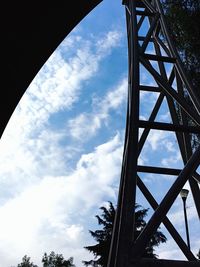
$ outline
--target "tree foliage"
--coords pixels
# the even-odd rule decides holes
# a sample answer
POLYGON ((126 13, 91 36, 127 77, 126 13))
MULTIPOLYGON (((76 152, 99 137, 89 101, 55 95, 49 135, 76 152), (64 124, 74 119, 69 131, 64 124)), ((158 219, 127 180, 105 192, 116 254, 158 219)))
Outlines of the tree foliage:
MULTIPOLYGON (((75 265, 73 263, 73 257, 71 257, 67 260, 65 260, 62 254, 56 254, 53 250, 48 256, 45 252, 42 258, 43 267, 75 267, 75 265)), ((30 256, 29 258, 26 254, 22 259, 22 262, 16 266, 19 267, 39 267, 31 262, 30 261, 30 256)))
POLYGON ((55 253, 53 250, 48 256, 47 253, 44 253, 44 255, 42 259, 43 267, 75 267, 75 265, 73 263, 73 257, 71 257, 67 260, 65 260, 62 254, 55 254, 55 253))
MULTIPOLYGON (((112 232, 114 221, 115 213, 115 209, 112 203, 113 202, 109 202, 109 207, 99 207, 102 212, 100 216, 96 215, 97 221, 98 219, 98 224, 102 226, 102 229, 93 231, 88 231, 97 243, 94 245, 86 246, 85 249, 94 254, 94 259, 87 261, 83 261, 85 266, 101 267, 106 267, 111 242, 112 232)), ((156 247, 161 243, 166 242, 166 238, 162 232, 157 231, 152 237, 144 252, 143 257, 155 258, 158 256, 154 252, 156 247)), ((142 209, 140 205, 136 205, 135 210, 136 208, 135 217, 135 225, 136 225, 134 234, 135 238, 137 238, 145 226, 146 224, 144 217, 147 216, 148 209, 142 209)))
POLYGON ((193 85, 197 91, 197 92, 200 97, 200 35, 200 1, 194 0, 162 0, 165 12, 171 32, 173 40, 181 56, 181 58, 184 64, 185 69, 191 80, 193 85))
MULTIPOLYGON (((200 102, 200 26, 200 1, 194 0, 162 0, 163 6, 173 40, 181 58, 186 74, 196 93, 197 98, 198 98, 200 102)), ((200 134, 190 134, 191 140, 191 144, 194 150, 200 143, 200 134)), ((185 114, 189 125, 197 125, 189 117, 185 114)), ((185 94, 186 101, 193 107, 193 105, 190 100, 187 94, 185 94)), ((179 108, 177 108, 177 112, 181 112, 179 108)))
POLYGON ((39 267, 36 265, 32 263, 34 262, 30 262, 30 256, 29 258, 26 254, 22 259, 22 262, 16 266, 19 267, 39 267))

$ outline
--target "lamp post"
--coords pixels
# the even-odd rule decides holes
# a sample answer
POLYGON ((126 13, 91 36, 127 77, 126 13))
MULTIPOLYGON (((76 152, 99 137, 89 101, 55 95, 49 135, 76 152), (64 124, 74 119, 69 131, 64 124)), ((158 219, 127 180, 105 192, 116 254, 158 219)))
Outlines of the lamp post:
POLYGON ((190 250, 190 243, 189 234, 188 223, 187 219, 186 206, 186 200, 189 192, 190 191, 186 189, 183 189, 180 191, 180 195, 183 201, 184 212, 185 224, 186 230, 186 234, 188 247, 190 250))

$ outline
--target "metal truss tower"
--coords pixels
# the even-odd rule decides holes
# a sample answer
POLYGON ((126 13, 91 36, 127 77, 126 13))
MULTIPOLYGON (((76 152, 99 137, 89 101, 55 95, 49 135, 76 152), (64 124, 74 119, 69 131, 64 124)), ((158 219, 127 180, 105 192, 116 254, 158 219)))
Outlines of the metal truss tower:
POLYGON ((185 184, 189 183, 198 217, 200 218, 200 186, 199 188, 200 176, 198 173, 198 169, 200 162, 200 146, 192 147, 191 141, 191 137, 200 134, 200 101, 195 92, 184 71, 181 61, 171 38, 162 7, 159 0, 124 0, 126 15, 129 66, 128 91, 128 102, 126 128, 122 166, 117 209, 108 263, 108 267, 178 266, 200 266, 200 263, 184 241, 167 216, 168 213, 185 184), (157 130, 168 131, 174 133, 183 163, 183 168, 166 168, 159 166, 151 166, 139 165, 138 161, 139 157, 151 130, 157 130), (161 223, 165 226, 174 241, 185 256, 186 260, 144 259, 142 255, 148 242, 153 234, 157 230, 161 223), (150 173, 163 175, 170 175, 175 176, 174 182, 159 203, 145 184, 141 177, 141 173, 150 173), (135 217, 134 210, 136 199, 136 190, 140 190, 153 209, 153 213, 146 226, 142 232, 136 240, 134 238, 135 217), (147 120, 140 120, 140 95, 142 91, 151 92, 158 95, 157 99, 147 120), (170 114, 171 122, 160 122, 156 120, 163 101, 166 102, 170 114), (154 82, 153 85, 145 85, 141 83, 141 75, 142 67, 150 75, 154 82), (146 31, 145 36, 141 36, 140 31, 143 26, 148 21, 148 27, 146 31), (142 135, 138 134, 140 129, 143 129, 142 135), (147 52, 151 49, 151 53, 147 52))

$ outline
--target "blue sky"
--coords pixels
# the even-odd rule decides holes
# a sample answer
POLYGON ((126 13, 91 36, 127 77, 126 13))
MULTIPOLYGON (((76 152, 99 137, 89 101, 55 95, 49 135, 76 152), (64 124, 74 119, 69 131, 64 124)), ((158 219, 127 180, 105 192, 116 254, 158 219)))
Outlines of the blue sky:
MULTIPOLYGON (((0 186, 1 190, 0 199, 0 267, 9 267, 20 262, 22 257, 27 254, 36 265, 41 266, 41 259, 44 252, 50 253, 53 249, 56 253, 61 253, 67 258, 73 255, 76 266, 82 267, 81 261, 93 258, 83 247, 95 243, 87 230, 99 228, 95 216, 100 212, 99 207, 110 201, 116 204, 119 181, 123 148, 127 97, 127 46, 125 16, 124 8, 119 0, 115 1, 104 0, 101 4, 86 17, 79 24, 66 38, 47 61, 30 85, 13 114, 2 136, 0 146, 0 186)), ((182 163, 173 133, 158 131, 152 131, 141 154, 140 164, 181 167, 182 163)), ((147 186, 159 202, 174 181, 174 177, 155 175, 141 175, 147 186)), ((200 243, 198 220, 190 193, 188 200, 188 212, 192 251, 197 254, 200 243)), ((161 228, 168 237, 168 242, 157 249, 160 258, 185 259, 164 228, 161 228)), ((168 216, 178 228, 181 235, 185 238, 182 199, 178 198, 168 216)), ((158 97, 156 93, 141 93, 141 106, 140 115, 142 119, 147 119, 153 105, 158 97)), ((170 121, 169 113, 165 102, 158 116, 157 121, 170 121)), ((152 84, 152 79, 143 68, 141 74, 141 79, 144 84, 152 84)), ((137 191, 137 202, 146 208, 151 208, 141 194, 137 191)))

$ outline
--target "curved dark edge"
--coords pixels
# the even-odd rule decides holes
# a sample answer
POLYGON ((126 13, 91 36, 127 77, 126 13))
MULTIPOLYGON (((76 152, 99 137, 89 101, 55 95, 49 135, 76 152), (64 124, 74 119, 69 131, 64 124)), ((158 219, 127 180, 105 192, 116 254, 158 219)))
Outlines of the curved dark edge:
POLYGON ((1 76, 1 87, 0 134, 1 138, 11 116, 24 93, 38 72, 50 56, 64 39, 81 20, 103 0, 87 0, 65 1, 50 1, 44 0, 42 1, 6 1, 1 6, 1 12, 4 16, 1 16, 1 40, 2 45, 1 62, 3 74, 1 76))

